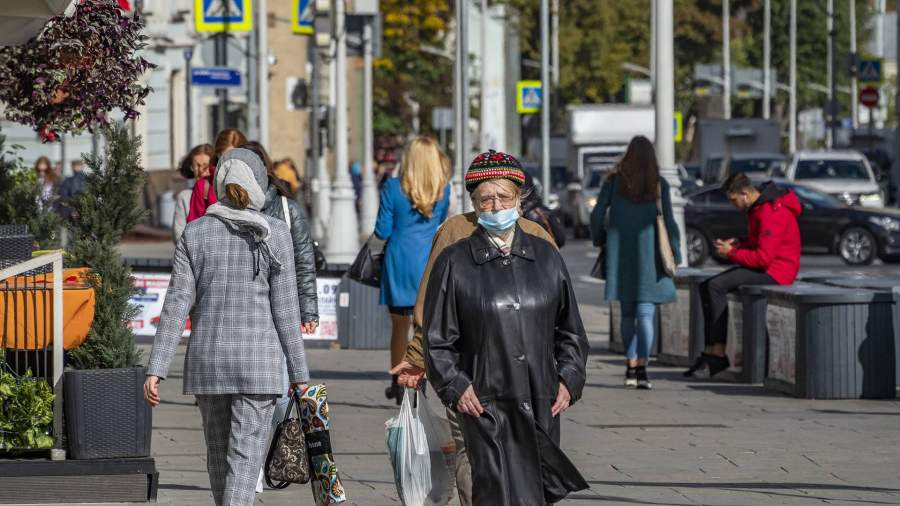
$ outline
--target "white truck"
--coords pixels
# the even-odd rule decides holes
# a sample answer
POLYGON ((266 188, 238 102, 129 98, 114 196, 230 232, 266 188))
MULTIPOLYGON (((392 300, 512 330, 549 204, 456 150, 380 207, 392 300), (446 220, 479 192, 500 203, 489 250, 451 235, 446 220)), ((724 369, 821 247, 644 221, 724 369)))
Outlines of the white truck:
POLYGON ((606 174, 624 153, 630 140, 635 136, 642 135, 653 141, 655 140, 655 115, 653 106, 620 104, 592 104, 588 105, 571 105, 566 108, 569 121, 567 151, 567 163, 571 182, 567 188, 566 195, 560 199, 564 219, 572 224, 577 237, 587 237, 590 213, 595 205, 601 184, 606 174))

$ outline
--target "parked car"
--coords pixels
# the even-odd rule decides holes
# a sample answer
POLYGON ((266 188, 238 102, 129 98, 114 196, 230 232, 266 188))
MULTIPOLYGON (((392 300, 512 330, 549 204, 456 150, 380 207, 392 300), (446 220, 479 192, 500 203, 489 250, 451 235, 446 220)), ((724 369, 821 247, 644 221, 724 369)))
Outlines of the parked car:
POLYGON ((707 158, 702 168, 701 179, 705 184, 720 183, 735 173, 744 173, 751 177, 763 177, 771 172, 783 170, 786 158, 780 153, 743 153, 741 154, 734 154, 729 157, 722 155, 713 155, 707 158))
MULTIPOLYGON (((796 193, 804 209, 798 220, 805 253, 836 254, 848 265, 868 265, 878 258, 887 263, 900 262, 900 211, 891 209, 870 209, 849 206, 832 196, 811 187, 784 180, 776 180, 776 184, 792 190, 796 193)), ((729 203, 719 184, 704 187, 695 193, 688 195, 685 211, 685 221, 688 261, 691 266, 701 266, 712 255, 714 239, 746 236, 746 213, 738 210, 729 203)))
MULTIPOLYGON (((849 205, 857 205, 865 207, 883 207, 885 201, 883 192, 878 180, 867 160, 861 153, 854 151, 802 151, 796 153, 783 175, 786 180, 799 182, 833 196, 849 205)), ((780 177, 779 171, 774 170, 769 173, 774 177, 780 177)))
POLYGON ((585 238, 590 236, 590 215, 597 202, 602 184, 612 167, 612 165, 603 167, 599 166, 594 167, 588 172, 580 185, 578 185, 577 191, 572 191, 569 195, 573 230, 575 238, 585 238))

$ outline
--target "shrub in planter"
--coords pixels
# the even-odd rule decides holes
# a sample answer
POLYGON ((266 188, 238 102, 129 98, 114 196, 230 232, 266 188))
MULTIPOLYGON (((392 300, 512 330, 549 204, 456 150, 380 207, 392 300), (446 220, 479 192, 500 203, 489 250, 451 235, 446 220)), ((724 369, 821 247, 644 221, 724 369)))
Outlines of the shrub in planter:
POLYGON ((52 448, 55 438, 50 435, 53 418, 53 406, 54 394, 46 380, 32 377, 29 370, 22 378, 15 375, 6 363, 0 349, 0 450, 12 450, 43 449, 52 448))
POLYGON ((136 205, 143 185, 143 171, 139 164, 139 139, 131 136, 123 125, 115 125, 104 130, 106 148, 102 155, 83 157, 90 170, 86 173, 85 190, 72 201, 73 218, 69 226, 73 240, 69 250, 71 264, 89 267, 87 281, 96 293, 95 318, 84 344, 69 353, 64 387, 67 434, 71 458, 103 458, 148 456, 150 451, 151 411, 141 394, 146 369, 139 367, 140 355, 128 322, 136 316, 137 309, 128 302, 134 291, 130 270, 124 263, 116 247, 123 236, 144 218, 144 212, 136 205))

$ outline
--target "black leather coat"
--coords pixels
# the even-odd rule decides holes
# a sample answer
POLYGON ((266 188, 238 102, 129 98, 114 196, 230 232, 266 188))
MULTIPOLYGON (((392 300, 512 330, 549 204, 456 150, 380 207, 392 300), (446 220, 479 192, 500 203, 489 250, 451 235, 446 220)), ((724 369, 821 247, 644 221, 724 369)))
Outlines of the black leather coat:
MULTIPOLYGON (((310 233, 310 226, 302 206, 292 199, 287 198, 290 217, 291 233, 301 317, 301 322, 318 321, 316 274, 315 256, 313 243, 310 233)), ((270 184, 266 192, 266 199, 265 204, 261 212, 278 219, 286 221, 284 216, 281 196, 276 187, 270 184)))
POLYGON ((481 417, 459 415, 474 479, 473 500, 476 505, 507 506, 543 506, 587 485, 579 476, 562 479, 547 478, 547 472, 571 473, 574 469, 559 449, 560 421, 550 414, 561 380, 571 393, 573 403, 580 398, 585 381, 585 366, 589 347, 567 270, 559 252, 548 242, 529 236, 517 227, 509 257, 503 257, 480 227, 468 238, 451 245, 437 258, 427 289, 424 319, 425 352, 427 376, 446 405, 454 410, 462 393, 471 385, 485 410, 481 417))

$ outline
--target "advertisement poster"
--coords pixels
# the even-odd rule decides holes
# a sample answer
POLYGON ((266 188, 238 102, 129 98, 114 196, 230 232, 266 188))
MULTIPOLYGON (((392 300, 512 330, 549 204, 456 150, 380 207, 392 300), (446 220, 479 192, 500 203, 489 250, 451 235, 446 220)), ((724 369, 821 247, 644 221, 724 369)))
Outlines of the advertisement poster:
POLYGON ((331 340, 336 341, 338 337, 337 314, 337 305, 338 289, 341 279, 339 278, 333 278, 317 277, 318 310, 319 312, 319 326, 315 334, 311 335, 304 335, 304 339, 309 340, 331 340))
MULTIPOLYGON (((129 301, 137 306, 141 309, 139 315, 129 323, 136 336, 155 336, 171 275, 167 273, 145 273, 135 272, 133 275, 135 287, 137 291, 129 301)), ((188 320, 183 336, 190 336, 190 321, 188 320)))
MULTIPOLYGON (((134 272, 133 277, 137 291, 129 301, 140 308, 140 314, 128 325, 133 329, 135 336, 155 336, 171 275, 167 273, 142 273, 134 272)), ((302 336, 308 340, 337 340, 337 301, 340 278, 320 278, 317 281, 318 304, 320 323, 315 334, 302 336)), ((190 336, 190 320, 188 320, 182 337, 190 336)))

